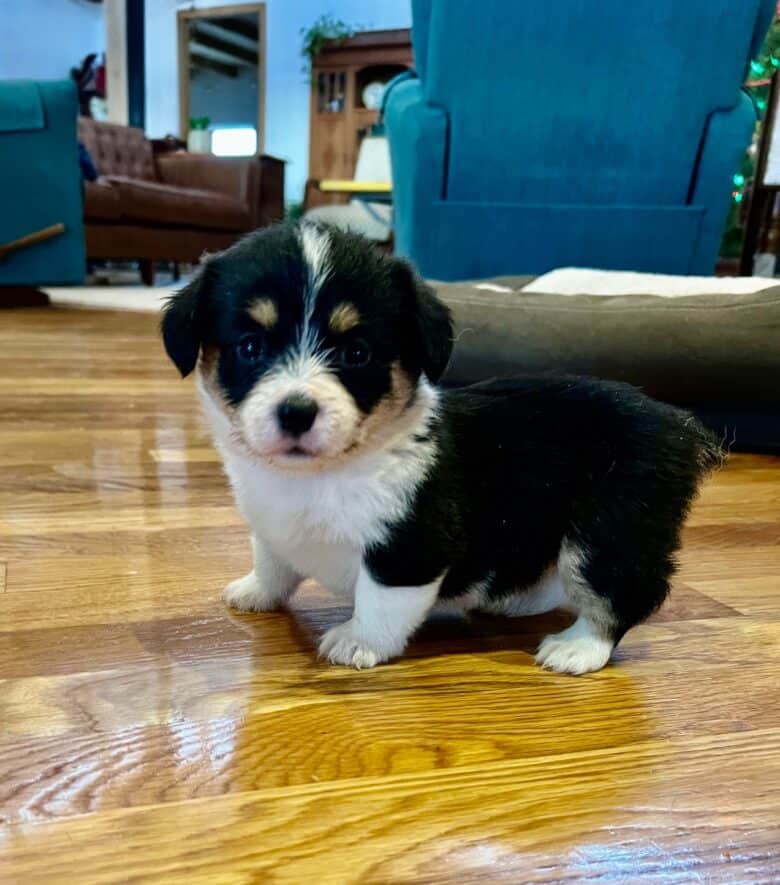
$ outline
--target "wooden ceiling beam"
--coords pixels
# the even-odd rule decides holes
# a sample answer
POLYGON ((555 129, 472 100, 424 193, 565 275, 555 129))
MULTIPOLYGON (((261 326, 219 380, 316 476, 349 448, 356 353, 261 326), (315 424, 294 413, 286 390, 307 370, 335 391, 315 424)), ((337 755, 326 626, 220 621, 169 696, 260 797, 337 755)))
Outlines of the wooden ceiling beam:
POLYGON ((225 17, 221 16, 210 19, 222 28, 233 31, 257 42, 259 41, 259 30, 258 25, 245 19, 227 16, 225 17))
POLYGON ((199 54, 195 51, 191 50, 190 55, 191 66, 210 70, 231 78, 236 78, 238 75, 238 67, 223 63, 199 54))
POLYGON ((191 31, 191 39, 197 43, 226 55, 234 58, 240 63, 257 66, 258 62, 258 53, 245 49, 234 44, 220 39, 201 30, 195 25, 191 31))

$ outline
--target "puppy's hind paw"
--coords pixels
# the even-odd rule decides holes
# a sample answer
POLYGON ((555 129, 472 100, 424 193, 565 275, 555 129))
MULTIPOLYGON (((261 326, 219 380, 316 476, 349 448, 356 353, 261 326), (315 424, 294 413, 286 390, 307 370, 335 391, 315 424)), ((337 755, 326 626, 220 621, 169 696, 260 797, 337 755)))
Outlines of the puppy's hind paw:
POLYGON ((319 647, 319 655, 332 663, 352 667, 356 669, 370 669, 388 658, 370 646, 366 641, 355 635, 353 621, 350 620, 327 631, 322 638, 319 647))
POLYGON ((244 612, 266 612, 275 610, 279 608, 282 600, 278 595, 269 594, 263 589, 254 572, 250 573, 228 584, 223 593, 223 598, 226 604, 236 610, 244 612))
POLYGON ((609 660, 613 647, 612 642, 580 627, 576 624, 558 634, 548 636, 542 641, 535 659, 537 664, 543 668, 557 672, 578 675, 598 670, 604 667, 609 660))

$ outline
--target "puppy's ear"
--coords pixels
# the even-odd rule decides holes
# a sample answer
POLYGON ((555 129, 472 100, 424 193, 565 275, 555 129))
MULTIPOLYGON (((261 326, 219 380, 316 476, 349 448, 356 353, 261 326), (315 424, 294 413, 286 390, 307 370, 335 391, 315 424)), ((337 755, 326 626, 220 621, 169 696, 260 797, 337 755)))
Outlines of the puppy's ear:
POLYGON ((446 368, 453 348, 453 327, 450 310, 406 262, 396 259, 394 270, 397 285, 401 286, 403 293, 403 312, 409 328, 410 356, 416 368, 423 371, 432 382, 438 381, 446 368))
POLYGON ((186 286, 166 302, 161 326, 164 345, 168 355, 184 378, 195 368, 203 336, 203 315, 208 269, 208 265, 186 286))

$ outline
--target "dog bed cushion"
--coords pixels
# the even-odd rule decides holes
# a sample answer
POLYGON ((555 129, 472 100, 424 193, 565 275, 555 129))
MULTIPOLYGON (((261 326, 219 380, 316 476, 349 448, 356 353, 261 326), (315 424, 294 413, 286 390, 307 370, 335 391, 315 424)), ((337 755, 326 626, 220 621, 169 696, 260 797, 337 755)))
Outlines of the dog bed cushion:
POLYGON ((755 292, 712 292, 669 297, 657 294, 604 295, 592 294, 558 294, 528 290, 530 277, 500 277, 489 280, 458 283, 432 283, 453 312, 456 328, 455 350, 445 380, 453 386, 520 372, 561 371, 631 382, 659 398, 689 406, 726 405, 750 408, 780 408, 780 285, 755 292))

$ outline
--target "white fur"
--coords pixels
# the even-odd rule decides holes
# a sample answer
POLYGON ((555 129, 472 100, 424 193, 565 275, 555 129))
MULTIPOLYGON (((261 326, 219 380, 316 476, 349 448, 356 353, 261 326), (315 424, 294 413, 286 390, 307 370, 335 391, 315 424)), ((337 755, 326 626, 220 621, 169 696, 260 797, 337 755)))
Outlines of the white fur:
POLYGON ((368 668, 402 654, 410 637, 423 621, 434 603, 443 575, 428 585, 417 587, 388 587, 378 584, 362 566, 356 584, 354 613, 350 620, 331 629, 323 636, 319 649, 321 655, 333 663, 352 666, 358 669, 368 668))
POLYGON ((252 611, 257 612, 272 611, 280 607, 294 591, 303 578, 284 561, 275 555, 263 539, 253 533, 252 538, 253 560, 253 570, 245 576, 230 583, 224 591, 224 598, 227 604, 240 611, 252 611))
POLYGON ((480 607, 487 611, 497 614, 503 614, 511 617, 535 615, 551 611, 557 608, 565 608, 570 604, 557 568, 551 568, 536 584, 503 599, 484 602, 480 607))
POLYGON ((536 662, 544 668, 558 672, 578 675, 601 669, 609 660, 614 643, 599 634, 592 622, 582 615, 568 628, 558 634, 549 635, 542 641, 536 656, 536 662))
POLYGON ((314 456, 335 457, 349 447, 357 438, 361 416, 355 402, 334 374, 325 368, 318 357, 297 352, 294 356, 259 381, 237 409, 236 420, 243 438, 254 453, 293 464, 303 456, 288 454, 292 442, 282 431, 276 416, 280 404, 290 396, 300 395, 310 398, 317 404, 318 412, 312 427, 293 442, 297 447, 314 456))
POLYGON ((536 656, 537 663, 546 669, 578 675, 600 669, 608 663, 614 644, 611 638, 614 619, 608 602, 593 591, 583 575, 582 566, 584 557, 582 551, 565 539, 562 545, 558 559, 558 569, 565 596, 563 607, 575 612, 578 616, 574 624, 558 634, 551 634, 543 639, 536 656))
POLYGON ((309 320, 313 312, 318 291, 332 271, 330 260, 331 243, 327 230, 314 224, 303 223, 300 229, 301 243, 304 261, 307 272, 307 284, 304 296, 306 308, 305 320, 309 320))
POLYGON ((495 572, 489 572, 485 579, 472 585, 460 596, 437 600, 434 609, 436 613, 449 615, 464 614, 482 607, 485 601, 487 587, 494 578, 495 572))

